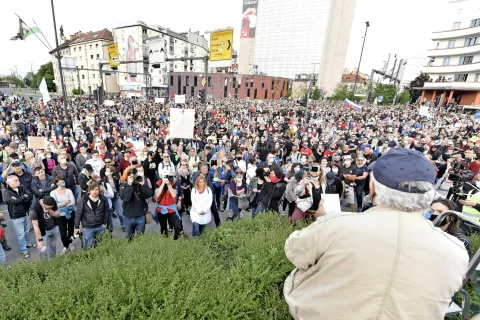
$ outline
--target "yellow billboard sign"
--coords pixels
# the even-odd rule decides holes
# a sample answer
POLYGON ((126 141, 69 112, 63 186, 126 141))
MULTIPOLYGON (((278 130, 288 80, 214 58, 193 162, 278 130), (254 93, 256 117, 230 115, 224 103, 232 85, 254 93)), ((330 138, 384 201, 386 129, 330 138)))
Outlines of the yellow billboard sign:
POLYGON ((233 29, 211 33, 210 46, 210 61, 214 61, 231 60, 232 58, 233 36, 233 29))
POLYGON ((120 64, 118 48, 118 44, 113 44, 107 47, 108 51, 109 59, 109 63, 110 67, 116 67, 120 64))

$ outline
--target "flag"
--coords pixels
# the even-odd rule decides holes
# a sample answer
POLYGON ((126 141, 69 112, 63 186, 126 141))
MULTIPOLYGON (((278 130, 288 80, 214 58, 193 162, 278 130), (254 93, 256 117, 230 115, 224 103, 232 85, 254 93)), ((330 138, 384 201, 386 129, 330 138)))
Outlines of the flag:
POLYGON ((11 38, 10 40, 24 40, 29 36, 35 33, 40 33, 40 30, 38 26, 34 26, 34 27, 30 29, 20 18, 19 21, 19 29, 17 35, 11 38))
POLYGON ((345 99, 344 104, 345 108, 357 110, 355 111, 362 111, 362 107, 347 99, 345 99))
POLYGON ((52 100, 51 99, 49 94, 47 85, 45 79, 46 78, 43 78, 39 87, 39 90, 43 97, 43 103, 45 104, 52 100))

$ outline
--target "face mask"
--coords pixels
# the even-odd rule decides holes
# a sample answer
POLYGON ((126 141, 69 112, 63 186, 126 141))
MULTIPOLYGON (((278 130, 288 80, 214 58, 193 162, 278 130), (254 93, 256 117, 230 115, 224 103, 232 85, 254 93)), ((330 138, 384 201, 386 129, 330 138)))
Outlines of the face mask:
POLYGON ((300 161, 300 162, 302 165, 306 164, 307 160, 304 158, 303 157, 300 161))
POLYGON ((48 154, 47 157, 49 159, 52 157, 51 154, 48 154))
POLYGON ((299 172, 300 170, 300 166, 299 168, 298 166, 294 168, 294 172, 299 172))
POLYGON ((67 160, 66 159, 62 159, 61 158, 60 163, 65 164, 67 163, 67 160))
POLYGON ((272 183, 276 183, 280 181, 280 179, 274 175, 269 177, 271 178, 270 179, 272 183))
POLYGON ((132 165, 137 165, 138 163, 137 159, 136 161, 135 159, 133 162, 132 160, 132 165))
POLYGON ((64 188, 65 188, 65 183, 61 183, 57 185, 59 186, 57 187, 64 188))
POLYGON ((332 167, 332 172, 337 173, 338 173, 338 169, 339 168, 335 167, 333 169, 332 167))
POLYGON ((346 160, 344 163, 344 164, 349 166, 351 163, 351 161, 346 160))
POLYGON ((316 181, 320 180, 319 179, 319 176, 315 177, 311 176, 310 179, 316 181))
POLYGON ((105 173, 107 176, 113 174, 109 171, 106 171, 105 173))
POLYGON ((138 176, 142 176, 143 177, 144 176, 144 172, 137 172, 138 176))

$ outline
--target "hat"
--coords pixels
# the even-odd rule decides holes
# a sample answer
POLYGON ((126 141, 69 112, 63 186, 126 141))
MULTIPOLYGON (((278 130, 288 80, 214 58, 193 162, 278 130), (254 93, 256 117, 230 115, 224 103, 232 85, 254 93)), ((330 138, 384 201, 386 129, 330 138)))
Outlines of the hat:
POLYGON ((84 166, 84 170, 85 169, 89 172, 93 172, 93 166, 92 168, 91 164, 87 164, 84 166))
POLYGON ((329 172, 326 174, 327 182, 327 183, 332 184, 335 180, 336 175, 335 174, 334 172, 329 172))
POLYGON ((393 140, 389 142, 388 145, 389 148, 395 148, 397 145, 396 141, 393 140))
POLYGON ((421 152, 409 149, 399 148, 401 149, 393 149, 378 159, 373 168, 373 173, 376 180, 383 185, 389 188, 408 193, 423 193, 425 192, 413 187, 406 187, 399 185, 403 182, 410 181, 422 181, 434 183, 436 171, 432 164, 425 157, 421 152))
POLYGON ((56 204, 56 200, 53 197, 49 196, 45 196, 43 199, 43 204, 49 206, 53 206, 56 204))

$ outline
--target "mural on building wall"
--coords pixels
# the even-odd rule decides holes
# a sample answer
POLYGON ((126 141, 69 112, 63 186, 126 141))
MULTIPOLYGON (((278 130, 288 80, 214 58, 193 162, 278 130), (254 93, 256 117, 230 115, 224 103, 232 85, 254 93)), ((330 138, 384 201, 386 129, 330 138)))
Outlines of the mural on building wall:
MULTIPOLYGON (((124 43, 125 57, 126 61, 136 61, 141 60, 141 46, 138 40, 138 28, 126 28, 124 31, 124 43)), ((130 64, 126 64, 126 72, 129 72, 126 76, 126 82, 134 82, 138 81, 137 77, 131 75, 135 75, 139 72, 139 68, 137 63, 130 64)))
POLYGON ((257 18, 257 12, 258 0, 244 0, 243 2, 242 19, 241 38, 255 38, 255 34, 257 18))

